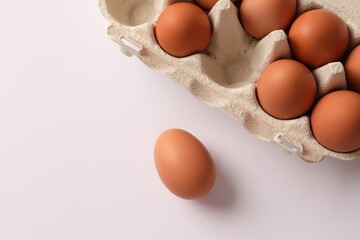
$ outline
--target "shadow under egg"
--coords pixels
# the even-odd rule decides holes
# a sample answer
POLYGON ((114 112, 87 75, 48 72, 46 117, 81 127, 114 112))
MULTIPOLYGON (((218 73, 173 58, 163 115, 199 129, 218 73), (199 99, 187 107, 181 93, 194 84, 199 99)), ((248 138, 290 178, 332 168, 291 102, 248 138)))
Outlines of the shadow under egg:
POLYGON ((208 195, 203 198, 198 200, 199 204, 211 207, 212 208, 223 210, 229 210, 233 208, 237 198, 237 192, 234 185, 233 181, 229 177, 229 176, 221 167, 216 165, 216 179, 212 190, 208 194, 208 195))

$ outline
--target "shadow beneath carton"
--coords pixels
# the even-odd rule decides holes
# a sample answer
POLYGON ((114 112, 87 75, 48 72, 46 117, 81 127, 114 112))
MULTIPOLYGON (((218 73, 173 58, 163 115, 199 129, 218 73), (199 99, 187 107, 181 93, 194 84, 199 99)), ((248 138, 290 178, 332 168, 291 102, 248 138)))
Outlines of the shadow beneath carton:
POLYGON ((337 159, 332 157, 326 156, 323 161, 319 164, 323 163, 331 170, 342 173, 348 176, 349 177, 353 175, 355 175, 352 177, 359 178, 360 181, 360 157, 357 158, 350 161, 345 161, 337 159))

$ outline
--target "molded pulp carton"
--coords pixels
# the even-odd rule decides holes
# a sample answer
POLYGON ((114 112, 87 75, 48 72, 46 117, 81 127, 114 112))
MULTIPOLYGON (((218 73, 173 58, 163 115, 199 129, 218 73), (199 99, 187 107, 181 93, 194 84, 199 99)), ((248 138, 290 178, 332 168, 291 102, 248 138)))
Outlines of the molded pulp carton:
MULTIPOLYGON (((298 154, 302 159, 312 162, 318 162, 328 155, 343 160, 350 160, 360 156, 360 150, 350 153, 336 153, 322 147, 313 137, 310 126, 308 116, 290 120, 281 120, 273 118, 263 111, 257 100, 255 90, 256 83, 261 73, 269 64, 278 59, 292 57, 285 32, 281 30, 274 31, 261 40, 254 39, 245 32, 238 19, 238 9, 228 0, 219 0, 208 14, 213 28, 212 38, 205 52, 182 58, 173 57, 163 51, 157 43, 154 33, 154 29, 158 16, 167 6, 167 0, 100 0, 100 7, 104 16, 111 24, 108 30, 109 37, 119 44, 122 52, 129 56, 136 55, 149 67, 155 70, 166 74, 188 89, 194 96, 212 106, 219 108, 240 122, 255 136, 264 140, 275 143, 290 152, 298 154)), ((349 28, 351 41, 349 51, 360 43, 360 0, 297 0, 297 15, 312 9, 320 8, 332 11, 342 18, 349 28)), ((328 64, 313 71, 318 84, 318 97, 336 89, 347 89, 343 64, 338 62, 328 64)))

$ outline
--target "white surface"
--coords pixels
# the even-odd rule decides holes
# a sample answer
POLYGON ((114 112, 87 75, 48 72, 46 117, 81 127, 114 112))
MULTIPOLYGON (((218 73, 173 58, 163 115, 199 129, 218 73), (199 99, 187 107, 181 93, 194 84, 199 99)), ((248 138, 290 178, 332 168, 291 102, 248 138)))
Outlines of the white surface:
POLYGON ((99 13, 96 0, 58 1, 32 0, 4 1, 0 10, 0 111, 0 240, 65 240, 192 239, 301 240, 305 239, 348 240, 359 240, 360 203, 360 161, 345 162, 329 159, 317 164, 305 163, 295 156, 284 153, 277 146, 259 140, 250 135, 242 126, 220 111, 209 107, 200 102, 184 89, 166 77, 147 68, 139 60, 121 55, 116 44, 108 40, 106 34, 107 23, 99 13), (159 132, 171 127, 178 127, 190 131, 208 147, 216 163, 218 175, 215 187, 208 197, 199 201, 187 201, 173 197, 160 181, 153 164, 153 145, 159 132))

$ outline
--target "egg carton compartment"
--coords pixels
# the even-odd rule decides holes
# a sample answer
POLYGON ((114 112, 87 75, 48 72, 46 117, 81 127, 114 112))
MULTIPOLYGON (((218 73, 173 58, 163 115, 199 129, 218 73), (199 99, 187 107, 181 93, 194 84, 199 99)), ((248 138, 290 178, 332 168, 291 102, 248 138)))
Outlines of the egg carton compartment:
MULTIPOLYGON (((215 6, 209 11, 208 15, 212 25, 212 37, 206 50, 202 53, 196 54, 183 58, 176 58, 164 52, 157 43, 154 33, 157 18, 167 6, 167 0, 100 0, 100 8, 104 16, 111 24, 108 30, 109 37, 119 44, 121 51, 128 56, 136 55, 149 67, 155 70, 166 74, 185 87, 196 97, 211 106, 219 108, 240 122, 255 136, 266 141, 275 143, 288 152, 297 154, 306 161, 318 162, 328 155, 345 161, 360 157, 360 150, 349 153, 339 153, 331 151, 321 146, 314 138, 310 128, 309 117, 305 116, 291 120, 280 120, 272 117, 262 110, 258 103, 255 91, 256 83, 263 70, 271 63, 279 59, 292 58, 290 49, 285 32, 281 30, 273 31, 267 36, 260 40, 250 37, 242 27, 238 17, 238 8, 228 0, 219 0, 215 6)), ((334 12, 343 19, 349 28, 351 40, 349 50, 356 46, 360 41, 360 15, 356 14, 360 11, 360 2, 349 0, 297 0, 297 15, 309 10, 320 8, 334 12)), ((318 97, 337 89, 347 89, 344 68, 341 62, 333 62, 312 71, 318 84, 318 97)))
POLYGON ((154 22, 157 18, 161 12, 166 6, 164 1, 160 0, 108 0, 106 3, 106 10, 108 14, 107 16, 111 19, 112 22, 117 23, 121 25, 128 26, 137 26, 143 24, 147 22, 154 22))

